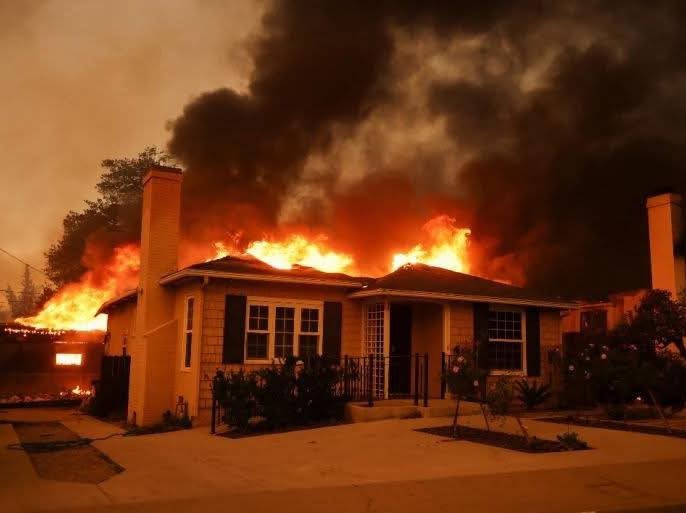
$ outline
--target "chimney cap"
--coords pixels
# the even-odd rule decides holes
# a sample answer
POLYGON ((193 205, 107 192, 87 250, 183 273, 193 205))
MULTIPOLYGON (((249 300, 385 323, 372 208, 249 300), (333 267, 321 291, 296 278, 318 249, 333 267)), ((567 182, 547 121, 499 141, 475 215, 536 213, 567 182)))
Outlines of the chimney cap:
POLYGON ((144 186, 152 177, 157 177, 163 179, 178 181, 181 181, 183 172, 180 168, 160 164, 156 164, 149 167, 142 180, 144 186))
POLYGON ((665 192, 661 194, 652 195, 647 198, 646 203, 647 208, 655 207, 663 205, 672 204, 681 205, 683 201, 682 195, 674 192, 665 192))

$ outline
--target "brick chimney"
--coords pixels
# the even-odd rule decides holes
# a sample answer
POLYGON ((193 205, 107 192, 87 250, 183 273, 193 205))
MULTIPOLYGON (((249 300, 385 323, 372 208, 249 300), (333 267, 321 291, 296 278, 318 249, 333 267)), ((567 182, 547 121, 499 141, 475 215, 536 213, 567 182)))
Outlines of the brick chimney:
POLYGON ((647 198, 647 205, 649 228, 652 284, 652 289, 661 289, 670 291, 674 298, 686 286, 686 268, 683 251, 683 218, 682 207, 683 199, 681 195, 673 193, 665 193, 647 198))
POLYGON ((173 400, 172 396, 176 333, 176 322, 174 318, 174 294, 159 285, 159 278, 178 269, 178 251, 180 232, 180 201, 182 174, 180 169, 163 166, 153 166, 143 178, 143 192, 139 283, 137 298, 135 336, 131 346, 131 364, 128 420, 142 426, 160 422, 163 411, 172 408, 173 400))

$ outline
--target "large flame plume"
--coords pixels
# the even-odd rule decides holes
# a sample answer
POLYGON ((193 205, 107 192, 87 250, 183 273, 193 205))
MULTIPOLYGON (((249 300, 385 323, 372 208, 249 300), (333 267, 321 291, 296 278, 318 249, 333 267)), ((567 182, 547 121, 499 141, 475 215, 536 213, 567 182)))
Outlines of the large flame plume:
MULTIPOLYGON (((95 315, 100 306, 125 290, 136 287, 139 264, 139 249, 132 244, 116 248, 111 259, 103 265, 86 273, 79 282, 68 285, 59 291, 36 316, 16 319, 18 323, 42 329, 67 330, 105 330, 107 321, 106 314, 95 315)), ((311 267, 324 272, 355 274, 358 268, 353 255, 343 252, 335 251, 329 247, 327 237, 321 234, 311 238, 298 232, 281 238, 268 237, 250 242, 241 249, 238 237, 228 241, 215 241, 205 256, 211 260, 228 256, 250 255, 277 269, 291 269, 297 266, 311 267)), ((454 218, 446 215, 440 215, 431 219, 422 227, 424 243, 416 244, 407 251, 394 254, 389 264, 389 270, 394 270, 403 265, 421 263, 460 272, 469 273, 471 268, 468 254, 470 229, 458 227, 454 218)))
POLYGON ((421 229, 429 236, 430 244, 426 247, 419 243, 406 252, 394 254, 390 270, 394 270, 406 264, 422 263, 430 266, 439 267, 463 273, 470 273, 469 257, 468 253, 470 229, 457 227, 455 218, 445 215, 440 215, 427 222, 421 229))
POLYGON ((79 282, 67 285, 46 303, 43 309, 36 316, 14 319, 18 323, 42 329, 77 330, 77 331, 106 330, 107 316, 102 314, 96 316, 96 312, 103 303, 130 287, 137 274, 139 267, 139 252, 137 247, 132 244, 115 248, 112 258, 102 268, 89 271, 85 273, 79 282))

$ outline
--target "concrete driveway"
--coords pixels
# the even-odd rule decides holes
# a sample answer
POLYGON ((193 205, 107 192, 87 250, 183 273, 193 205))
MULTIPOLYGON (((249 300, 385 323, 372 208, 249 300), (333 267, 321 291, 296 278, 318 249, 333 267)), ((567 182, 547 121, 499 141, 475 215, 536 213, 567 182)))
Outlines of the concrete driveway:
MULTIPOLYGON (((4 450, 5 445, 15 439, 11 425, 0 425, 0 476, 0 499, 4 511, 73 510, 84 508, 94 511, 180 511, 240 507, 239 511, 412 511, 421 510, 442 511, 583 511, 618 508, 629 508, 686 502, 682 471, 686 466, 686 440, 589 428, 574 428, 596 449, 571 453, 526 454, 459 441, 451 441, 414 431, 414 428, 448 424, 446 417, 354 424, 234 440, 210 436, 206 428, 165 434, 111 439, 94 444, 126 471, 96 486, 37 479, 25 453, 4 450)), ((100 436, 117 430, 92 418, 67 416, 60 421, 83 436, 100 436)), ((527 425, 535 436, 552 437, 565 430, 564 426, 527 420, 527 425)), ((462 419, 470 425, 480 425, 484 421, 476 415, 462 419)), ((498 429, 514 430, 514 423, 508 423, 498 429)))

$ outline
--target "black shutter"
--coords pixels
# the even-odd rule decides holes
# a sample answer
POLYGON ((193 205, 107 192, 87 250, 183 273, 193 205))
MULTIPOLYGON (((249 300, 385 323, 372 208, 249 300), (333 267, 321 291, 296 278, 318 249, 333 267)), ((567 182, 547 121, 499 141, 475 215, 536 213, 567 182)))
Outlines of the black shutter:
POLYGON ((474 342, 474 350, 476 354, 478 367, 482 369, 489 369, 488 348, 488 343, 489 337, 488 333, 489 311, 489 305, 485 303, 473 303, 473 320, 474 342))
POLYGON ((526 349, 527 371, 527 376, 540 376, 541 370, 541 356, 540 333, 540 314, 538 309, 534 308, 528 308, 526 312, 526 349))
POLYGON ((327 356, 339 358, 341 353, 342 325, 342 303, 338 302, 325 302, 323 313, 323 354, 327 356))
POLYGON ((246 296, 238 295, 227 295, 225 299, 224 333, 223 346, 223 363, 243 363, 244 359, 245 325, 246 319, 246 304, 247 300, 246 296))

